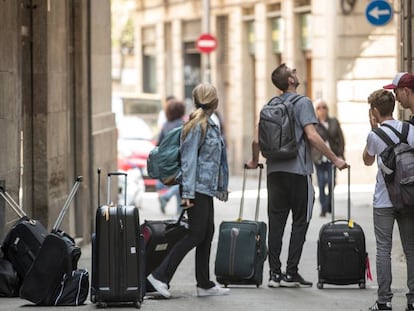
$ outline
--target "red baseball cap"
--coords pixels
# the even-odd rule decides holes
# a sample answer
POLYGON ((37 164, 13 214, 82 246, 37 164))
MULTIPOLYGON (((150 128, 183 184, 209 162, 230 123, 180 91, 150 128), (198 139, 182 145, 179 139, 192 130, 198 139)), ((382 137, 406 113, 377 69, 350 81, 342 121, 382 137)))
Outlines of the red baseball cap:
POLYGON ((410 73, 404 72, 401 72, 397 73, 392 82, 393 83, 383 86, 384 89, 394 89, 403 87, 407 87, 411 89, 414 89, 414 75, 410 73))

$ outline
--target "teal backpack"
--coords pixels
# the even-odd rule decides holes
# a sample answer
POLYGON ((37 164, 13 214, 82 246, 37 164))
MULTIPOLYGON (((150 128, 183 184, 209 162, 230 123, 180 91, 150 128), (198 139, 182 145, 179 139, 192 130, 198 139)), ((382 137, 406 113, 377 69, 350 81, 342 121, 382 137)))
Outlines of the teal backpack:
POLYGON ((162 140, 160 144, 150 151, 147 161, 147 167, 148 175, 152 178, 159 179, 163 184, 168 185, 180 184, 181 180, 181 173, 180 150, 180 138, 183 127, 180 126, 168 132, 162 140))

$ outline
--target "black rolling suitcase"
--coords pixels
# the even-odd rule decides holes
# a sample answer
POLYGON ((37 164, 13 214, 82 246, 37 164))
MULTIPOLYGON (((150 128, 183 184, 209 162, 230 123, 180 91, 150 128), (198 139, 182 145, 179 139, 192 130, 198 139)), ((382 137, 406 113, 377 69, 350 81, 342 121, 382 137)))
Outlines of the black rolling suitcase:
POLYGON ((267 256, 267 244, 266 246, 267 226, 265 222, 258 221, 258 217, 260 202, 260 193, 263 165, 259 163, 259 171, 258 192, 256 204, 255 221, 246 220, 242 220, 243 215, 245 187, 247 166, 245 166, 244 171, 242 194, 240 208, 239 219, 235 221, 225 221, 220 224, 219 236, 215 264, 215 272, 217 281, 226 286, 230 284, 253 284, 258 287, 262 284, 263 276, 263 268, 264 262, 267 256))
MULTIPOLYGON (((127 173, 113 172, 115 173, 108 173, 108 205, 103 205, 98 208, 96 215, 96 232, 93 238, 92 257, 92 273, 91 302, 97 303, 98 307, 105 307, 109 304, 123 304, 132 303, 136 308, 140 308, 145 292, 145 283, 143 280, 143 239, 140 233, 140 228, 139 211, 135 206, 117 205, 115 206, 110 204, 110 186, 111 176, 124 176, 125 180, 124 192, 125 198, 125 205, 127 201, 126 196, 127 173)), ((101 172, 98 168, 98 176, 101 172)), ((98 187, 98 198, 99 196, 99 185, 98 187)))
MULTIPOLYGON (((332 191, 331 207, 332 209, 332 221, 323 225, 319 233, 317 252, 317 257, 318 279, 317 288, 322 289, 325 284, 343 285, 358 284, 361 289, 365 288, 366 284, 365 274, 367 265, 367 255, 365 241, 365 237, 362 227, 351 220, 350 193, 350 166, 348 169, 348 199, 347 206, 348 218, 345 220, 335 220, 334 191, 332 191)), ((334 189, 334 183, 331 188, 334 189)), ((335 182, 333 177, 332 183, 335 182)), ((332 166, 333 170, 336 168, 332 166)))
MULTIPOLYGON (((145 276, 148 276, 153 270, 159 266, 175 244, 183 238, 188 232, 188 224, 187 220, 183 218, 185 212, 184 208, 178 219, 164 220, 145 220, 141 227, 141 232, 144 238, 145 244, 145 254, 146 258, 145 271, 145 276)), ((152 292, 155 290, 147 280, 146 285, 146 292, 152 292)))
POLYGON ((62 284, 67 283, 71 276, 73 271, 77 269, 77 264, 81 254, 81 251, 72 238, 60 229, 61 224, 77 192, 82 180, 80 175, 76 180, 74 185, 53 227, 51 233, 47 235, 33 263, 27 273, 23 281, 20 291, 20 297, 28 300, 38 305, 77 305, 81 304, 85 301, 88 291, 89 286, 81 285, 89 281, 88 273, 84 273, 82 277, 82 281, 77 289, 79 291, 71 301, 67 300, 62 303, 62 284))
POLYGON ((49 233, 45 227, 37 220, 30 219, 26 214, 5 189, 0 189, 0 195, 20 218, 13 225, 3 240, 1 248, 4 254, 4 257, 11 262, 21 280, 22 281, 33 262, 45 238, 49 233))

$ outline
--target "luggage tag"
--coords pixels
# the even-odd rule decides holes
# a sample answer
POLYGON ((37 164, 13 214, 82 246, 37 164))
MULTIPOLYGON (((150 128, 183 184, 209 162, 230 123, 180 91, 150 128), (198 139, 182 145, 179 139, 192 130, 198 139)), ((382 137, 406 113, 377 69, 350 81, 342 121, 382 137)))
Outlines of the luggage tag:
POLYGON ((106 221, 109 221, 109 206, 105 206, 103 207, 102 208, 102 214, 105 218, 106 221))
POLYGON ((349 228, 353 228, 354 227, 354 223, 352 219, 351 218, 348 222, 348 226, 349 228))

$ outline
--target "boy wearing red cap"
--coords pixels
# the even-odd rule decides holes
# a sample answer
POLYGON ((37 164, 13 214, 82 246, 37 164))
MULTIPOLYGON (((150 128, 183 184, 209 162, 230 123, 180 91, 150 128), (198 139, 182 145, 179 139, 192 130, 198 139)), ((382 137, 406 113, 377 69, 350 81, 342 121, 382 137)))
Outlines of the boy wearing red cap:
POLYGON ((386 85, 382 88, 386 89, 393 90, 396 96, 397 101, 399 101, 401 105, 404 109, 410 109, 411 113, 409 120, 410 123, 414 125, 414 75, 410 73, 406 72, 398 72, 394 78, 391 84, 386 85))
MULTIPOLYGON (((376 260, 378 291, 378 298, 374 305, 368 309, 372 311, 377 310, 392 310, 392 306, 391 301, 393 297, 393 293, 391 289, 392 279, 391 256, 394 223, 396 222, 398 226, 402 245, 407 265, 407 286, 410 291, 406 294, 407 302, 407 311, 414 309, 414 209, 410 208, 398 208, 393 206, 388 193, 383 175, 381 171, 382 161, 380 155, 387 145, 378 135, 371 131, 368 135, 366 145, 363 154, 363 160, 365 165, 370 166, 377 162, 378 169, 376 179, 375 192, 373 198, 373 219, 376 242, 376 260)), ((368 98, 368 103, 370 104, 369 115, 370 122, 372 129, 379 127, 389 136, 391 140, 397 143, 399 139, 389 127, 393 128, 399 132, 402 132, 403 122, 394 119, 392 116, 395 104, 395 99, 392 93, 382 89, 372 93, 368 98)), ((410 145, 414 145, 414 127, 410 125, 407 137, 407 141, 410 145)))

